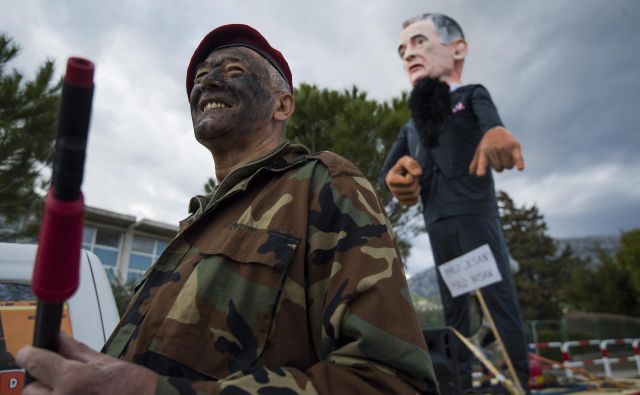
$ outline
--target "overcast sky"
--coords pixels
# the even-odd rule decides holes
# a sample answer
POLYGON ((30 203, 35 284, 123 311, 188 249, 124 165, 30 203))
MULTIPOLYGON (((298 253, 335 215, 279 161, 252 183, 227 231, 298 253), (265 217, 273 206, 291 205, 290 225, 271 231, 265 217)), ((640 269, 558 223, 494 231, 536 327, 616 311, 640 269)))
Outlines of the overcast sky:
MULTIPOLYGON (((55 59, 58 73, 62 73, 68 56, 83 56, 96 62, 96 87, 83 191, 88 205, 174 224, 185 215, 189 197, 200 192, 214 170, 211 155, 194 140, 183 78, 188 60, 201 38, 214 27, 228 23, 247 23, 257 28, 287 58, 293 73, 294 85, 304 82, 332 89, 344 89, 355 85, 376 99, 387 100, 411 89, 396 51, 401 22, 423 12, 443 12, 460 22, 470 47, 463 74, 463 83, 483 83, 490 91, 506 125, 522 142, 527 169, 523 171, 496 175, 496 188, 507 191, 518 205, 537 205, 547 221, 551 237, 565 237, 609 234, 640 227, 640 64, 640 1, 629 0, 473 1, 425 1, 393 0, 344 1, 269 1, 259 0, 219 1, 123 0, 103 1, 50 1, 23 0, 0 2, 0 28, 22 46, 22 53, 11 65, 30 77, 47 57, 55 59)), ((432 264, 426 236, 418 238, 407 267, 410 274, 432 264)))

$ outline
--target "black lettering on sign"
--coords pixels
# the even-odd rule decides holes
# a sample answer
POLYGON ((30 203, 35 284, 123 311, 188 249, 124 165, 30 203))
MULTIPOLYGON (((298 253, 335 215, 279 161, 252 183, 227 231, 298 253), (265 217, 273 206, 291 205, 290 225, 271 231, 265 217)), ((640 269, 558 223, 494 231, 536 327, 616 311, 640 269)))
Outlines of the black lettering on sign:
POLYGON ((452 288, 466 288, 468 283, 466 279, 460 279, 452 282, 451 285, 452 288))
POLYGON ((458 264, 453 264, 455 265, 448 265, 444 270, 445 275, 451 275, 460 272, 461 268, 458 264))
POLYGON ((493 277, 493 275, 492 271, 488 270, 484 270, 479 272, 471 274, 471 276, 470 277, 473 283, 477 283, 483 281, 484 281, 493 277))

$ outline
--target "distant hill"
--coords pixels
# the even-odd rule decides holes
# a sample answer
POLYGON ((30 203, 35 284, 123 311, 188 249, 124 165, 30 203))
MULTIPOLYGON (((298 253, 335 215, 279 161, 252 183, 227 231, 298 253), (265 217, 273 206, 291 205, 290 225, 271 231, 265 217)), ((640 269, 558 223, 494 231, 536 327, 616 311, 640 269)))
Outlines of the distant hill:
POLYGON ((416 294, 424 297, 428 297, 439 296, 439 290, 436 275, 435 267, 432 266, 422 271, 417 273, 412 276, 408 280, 409 289, 412 294, 416 294))
POLYGON ((574 238, 570 238, 556 239, 560 251, 566 246, 569 246, 573 251, 575 255, 591 262, 591 266, 595 266, 598 262, 598 250, 600 249, 608 255, 613 257, 617 252, 620 246, 620 235, 604 235, 600 236, 594 236, 574 238))
MULTIPOLYGON (((566 246, 570 246, 576 256, 590 260, 592 267, 598 263, 597 255, 598 247, 611 256, 615 255, 620 245, 620 235, 605 235, 603 236, 596 236, 556 239, 560 251, 566 246)), ((439 296, 439 292, 435 267, 431 267, 413 275, 408 281, 410 292, 417 295, 428 297, 439 296)))

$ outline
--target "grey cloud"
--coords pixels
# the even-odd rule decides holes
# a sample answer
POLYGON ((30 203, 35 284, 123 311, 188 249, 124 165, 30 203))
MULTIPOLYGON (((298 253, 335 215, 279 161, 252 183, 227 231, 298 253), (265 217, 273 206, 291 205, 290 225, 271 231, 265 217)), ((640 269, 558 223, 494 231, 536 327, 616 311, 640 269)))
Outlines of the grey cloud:
MULTIPOLYGON (((639 31, 640 3, 632 0, 593 1, 577 0, 522 2, 495 0, 480 2, 438 0, 426 3, 407 0, 293 2, 284 0, 226 2, 194 1, 182 5, 168 0, 124 2, 68 1, 63 4, 34 0, 0 4, 0 25, 24 47, 15 67, 30 72, 49 55, 56 59, 59 73, 67 56, 80 55, 96 60, 98 76, 85 188, 88 203, 110 209, 157 215, 154 219, 173 223, 183 216, 188 197, 202 190, 202 184, 214 173, 210 154, 193 140, 184 86, 184 72, 191 53, 204 34, 217 25, 228 23, 248 23, 255 26, 288 58, 297 84, 303 81, 334 89, 346 89, 355 84, 375 98, 385 100, 411 89, 395 52, 401 23, 409 17, 425 12, 444 12, 460 22, 471 45, 462 80, 469 83, 482 83, 490 90, 508 127, 523 143, 527 170, 497 176, 497 186, 515 196, 517 204, 540 202, 552 234, 564 236, 607 233, 640 225, 638 194, 624 183, 637 181, 631 174, 640 174, 637 104, 640 100, 640 80, 635 76, 640 55, 635 49, 639 31), (556 200, 581 194, 588 204, 578 205, 565 215, 559 207, 566 202, 556 200), (588 182, 598 169, 620 169, 607 184, 588 182)), ((410 260, 430 254, 419 242, 410 260)))

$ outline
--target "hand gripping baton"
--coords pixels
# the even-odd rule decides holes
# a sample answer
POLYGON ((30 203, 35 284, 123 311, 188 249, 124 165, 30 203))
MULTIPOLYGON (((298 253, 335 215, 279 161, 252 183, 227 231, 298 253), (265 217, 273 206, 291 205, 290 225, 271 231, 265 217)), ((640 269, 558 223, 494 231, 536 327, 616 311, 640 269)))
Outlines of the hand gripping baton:
POLYGON ((86 59, 73 57, 68 59, 66 71, 63 82, 58 118, 58 124, 53 161, 52 184, 47 196, 39 235, 38 248, 32 279, 32 289, 38 300, 33 345, 57 352, 59 334, 64 302, 74 294, 79 284, 80 258, 83 228, 84 201, 80 187, 82 182, 94 84, 93 85, 94 64, 86 59))

